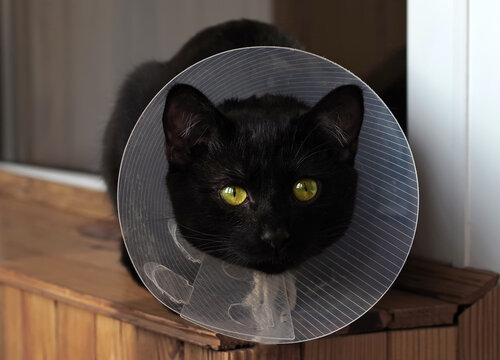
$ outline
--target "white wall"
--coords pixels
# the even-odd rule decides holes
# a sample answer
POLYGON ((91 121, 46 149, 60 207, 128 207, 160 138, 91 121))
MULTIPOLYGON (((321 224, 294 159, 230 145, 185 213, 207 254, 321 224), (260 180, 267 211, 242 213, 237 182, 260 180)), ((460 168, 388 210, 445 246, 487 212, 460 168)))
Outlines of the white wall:
POLYGON ((466 0, 408 0, 408 36, 407 40, 408 58, 408 130, 410 143, 415 157, 419 179, 421 200, 418 227, 413 252, 434 258, 462 265, 466 262, 464 249, 467 245, 465 205, 467 201, 467 112, 467 91, 466 0))
POLYGON ((500 23, 495 15, 500 12, 500 2, 484 0, 408 0, 408 104, 409 138, 415 155, 421 188, 420 220, 416 238, 414 252, 421 255, 450 262, 458 266, 471 266, 500 272, 500 261, 496 260, 500 253, 500 193, 498 188, 500 181, 500 112, 494 86, 500 81, 500 23))
POLYGON ((500 271, 500 104, 499 95, 497 91, 500 80, 500 24, 498 16, 500 12, 500 1, 470 0, 469 23, 469 112, 470 124, 469 128, 470 192, 470 234, 471 238, 470 257, 470 265, 500 271))

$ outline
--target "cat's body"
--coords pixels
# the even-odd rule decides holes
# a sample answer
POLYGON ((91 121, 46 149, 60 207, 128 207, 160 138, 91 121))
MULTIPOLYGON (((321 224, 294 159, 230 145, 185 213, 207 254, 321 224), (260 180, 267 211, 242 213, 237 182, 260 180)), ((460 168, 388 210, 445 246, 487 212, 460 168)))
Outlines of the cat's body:
MULTIPOLYGON (((167 96, 163 119, 166 158, 169 162, 167 184, 179 228, 186 239, 200 250, 227 261, 270 273, 282 272, 319 253, 341 236, 349 224, 353 209, 357 175, 353 167, 358 135, 363 115, 362 91, 357 86, 346 86, 333 90, 311 108, 295 98, 271 95, 227 100, 221 104, 214 104, 194 87, 180 84, 173 87, 167 96)), ((260 45, 296 47, 297 43, 271 26, 251 21, 239 21, 224 24, 204 31, 190 40, 172 60, 166 63, 148 63, 132 74, 124 85, 106 133, 103 172, 111 197, 115 200, 119 163, 129 134, 143 109, 161 87, 180 71, 202 58, 233 48, 260 45)))
POLYGON ((165 62, 153 61, 141 65, 128 76, 121 88, 110 120, 107 126, 103 141, 104 149, 102 160, 102 172, 112 201, 116 205, 116 191, 120 162, 128 138, 134 126, 142 112, 159 90, 175 76, 188 67, 205 58, 221 52, 237 48, 262 45, 278 46, 300 48, 300 44, 270 25, 250 20, 233 21, 209 28, 199 33, 187 42, 171 60, 165 62))

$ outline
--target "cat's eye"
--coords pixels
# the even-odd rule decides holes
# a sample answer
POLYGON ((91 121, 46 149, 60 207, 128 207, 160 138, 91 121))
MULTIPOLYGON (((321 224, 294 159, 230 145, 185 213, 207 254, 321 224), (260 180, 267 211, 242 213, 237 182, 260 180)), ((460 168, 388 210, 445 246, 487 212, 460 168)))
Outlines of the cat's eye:
POLYGON ((311 179, 301 179, 295 183, 293 188, 293 192, 295 196, 298 200, 303 202, 308 201, 312 199, 316 196, 318 190, 318 186, 317 182, 311 179))
POLYGON ((234 206, 239 205, 243 203, 247 197, 247 193, 246 192, 243 188, 236 186, 227 186, 222 189, 221 194, 222 199, 227 203, 234 206))

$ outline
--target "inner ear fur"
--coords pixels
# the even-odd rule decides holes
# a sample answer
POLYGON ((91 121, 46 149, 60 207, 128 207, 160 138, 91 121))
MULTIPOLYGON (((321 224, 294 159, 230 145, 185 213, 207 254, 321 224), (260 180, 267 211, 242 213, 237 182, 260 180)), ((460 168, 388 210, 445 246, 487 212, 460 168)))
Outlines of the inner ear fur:
POLYGON ((197 146, 212 145, 216 142, 217 124, 217 119, 220 115, 216 108, 208 98, 201 92, 197 89, 189 85, 179 84, 171 88, 166 99, 165 106, 162 119, 165 138, 165 152, 169 162, 176 165, 183 165, 190 161, 193 148, 197 146))
POLYGON ((364 105, 362 89, 355 85, 344 85, 333 90, 326 95, 315 105, 311 111, 316 120, 320 122, 321 128, 329 132, 333 135, 338 137, 343 146, 348 146, 357 140, 361 127, 364 115, 364 105))

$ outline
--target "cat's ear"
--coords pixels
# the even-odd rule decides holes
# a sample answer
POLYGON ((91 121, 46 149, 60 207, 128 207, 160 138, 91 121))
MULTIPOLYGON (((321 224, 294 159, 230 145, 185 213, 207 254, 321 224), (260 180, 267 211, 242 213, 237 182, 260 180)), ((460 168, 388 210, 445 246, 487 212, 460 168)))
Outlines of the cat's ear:
POLYGON ((333 137, 339 141, 343 149, 341 156, 341 160, 352 160, 357 150, 357 142, 363 119, 364 113, 364 106, 362 89, 355 85, 344 85, 333 90, 326 95, 311 109, 310 114, 326 134, 333 137))
POLYGON ((191 86, 183 84, 179 84, 172 87, 167 96, 163 116, 163 126, 165 138, 165 150, 168 161, 172 164, 181 166, 190 162, 193 149, 196 147, 209 146, 217 146, 217 124, 220 114, 212 103, 205 95, 195 88, 191 86))

